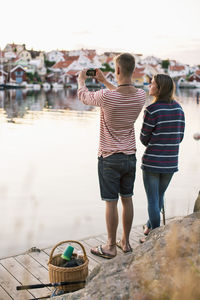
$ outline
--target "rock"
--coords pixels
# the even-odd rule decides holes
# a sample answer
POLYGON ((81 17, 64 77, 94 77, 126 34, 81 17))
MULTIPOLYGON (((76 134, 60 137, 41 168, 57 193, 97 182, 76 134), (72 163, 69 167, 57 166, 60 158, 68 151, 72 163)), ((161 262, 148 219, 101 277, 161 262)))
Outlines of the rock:
POLYGON ((41 249, 40 249, 36 247, 34 247, 30 248, 28 251, 27 249, 27 253, 36 252, 41 252, 41 249))
POLYGON ((195 300, 200 299, 200 211, 185 217, 171 222, 165 226, 157 228, 150 233, 145 243, 137 247, 132 254, 124 255, 119 255, 115 258, 96 267, 89 276, 87 284, 85 288, 76 292, 56 297, 52 299, 65 300, 137 300, 159 300, 163 299, 170 300, 170 299, 177 300, 195 300))
POLYGON ((199 194, 195 202, 194 208, 193 212, 199 212, 200 210, 200 192, 199 190, 199 194))
POLYGON ((200 140, 200 133, 195 133, 193 136, 194 139, 196 140, 200 140))

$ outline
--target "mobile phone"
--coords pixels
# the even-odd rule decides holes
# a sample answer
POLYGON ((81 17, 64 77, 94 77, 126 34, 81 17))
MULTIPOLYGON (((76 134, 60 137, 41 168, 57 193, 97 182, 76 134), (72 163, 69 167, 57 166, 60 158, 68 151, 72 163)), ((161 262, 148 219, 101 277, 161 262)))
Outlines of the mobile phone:
POLYGON ((89 69, 86 71, 86 76, 96 76, 96 69, 91 69, 93 68, 89 69))

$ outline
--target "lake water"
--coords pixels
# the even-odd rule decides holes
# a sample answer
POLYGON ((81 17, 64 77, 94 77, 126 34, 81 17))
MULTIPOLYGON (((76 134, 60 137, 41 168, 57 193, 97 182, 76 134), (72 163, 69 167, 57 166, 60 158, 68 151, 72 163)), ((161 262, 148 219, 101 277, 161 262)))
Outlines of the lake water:
MULTIPOLYGON (((0 138, 1 142, 0 153, 0 209, 1 213, 0 220, 0 257, 17 254, 34 246, 41 248, 55 245, 57 242, 70 239, 76 240, 90 236, 105 233, 106 229, 104 215, 105 204, 100 199, 97 172, 97 156, 99 132, 99 109, 83 105, 77 98, 77 90, 67 90, 44 92, 34 92, 22 90, 13 90, 8 92, 0 91, 0 138)), ((194 202, 200 189, 200 141, 193 140, 193 134, 200 131, 200 105, 196 100, 197 90, 178 90, 177 94, 186 115, 186 128, 185 137, 180 148, 179 172, 176 173, 166 193, 166 217, 185 215, 191 213, 193 209, 194 202)), ((146 198, 144 191, 140 166, 141 157, 144 151, 144 147, 138 139, 143 117, 143 111, 136 122, 137 152, 137 173, 134 200, 135 215, 133 225, 145 223, 147 217, 146 198)), ((119 215, 121 212, 121 205, 119 200, 119 215)))

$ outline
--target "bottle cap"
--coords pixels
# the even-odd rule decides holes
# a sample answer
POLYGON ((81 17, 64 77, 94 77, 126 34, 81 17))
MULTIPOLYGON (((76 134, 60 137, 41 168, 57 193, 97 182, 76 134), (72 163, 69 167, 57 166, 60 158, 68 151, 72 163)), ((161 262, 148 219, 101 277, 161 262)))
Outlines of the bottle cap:
POLYGON ((74 248, 75 247, 69 246, 65 249, 64 253, 61 255, 62 258, 69 261, 71 258, 74 248))

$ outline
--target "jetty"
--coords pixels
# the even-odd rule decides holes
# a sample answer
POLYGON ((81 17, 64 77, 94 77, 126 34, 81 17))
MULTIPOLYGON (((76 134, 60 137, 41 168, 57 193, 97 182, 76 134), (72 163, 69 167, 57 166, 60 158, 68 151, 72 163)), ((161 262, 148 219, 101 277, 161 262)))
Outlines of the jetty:
MULTIPOLYGON (((48 288, 25 290, 20 291, 16 290, 16 286, 23 285, 39 284, 44 283, 49 283, 48 264, 49 256, 54 245, 52 247, 41 249, 34 247, 22 254, 4 258, 0 259, 0 300, 21 300, 36 299, 40 298, 45 297, 51 294, 53 290, 52 288, 48 288)), ((100 235, 89 237, 78 241, 84 246, 89 260, 89 273, 99 264, 103 264, 106 260, 100 257, 95 256, 90 253, 90 249, 95 246, 106 243, 107 234, 100 234, 100 235)), ((143 236, 142 225, 138 226, 134 226, 131 231, 130 238, 130 243, 133 249, 139 245, 139 238, 143 236)), ((63 244, 55 249, 54 254, 62 253, 66 247, 66 244, 63 244)), ((79 245, 73 242, 73 246, 77 251, 81 249, 79 245)), ((119 255, 124 255, 120 249, 117 249, 119 255)), ((120 230, 118 230, 118 234, 120 237, 120 230)))

